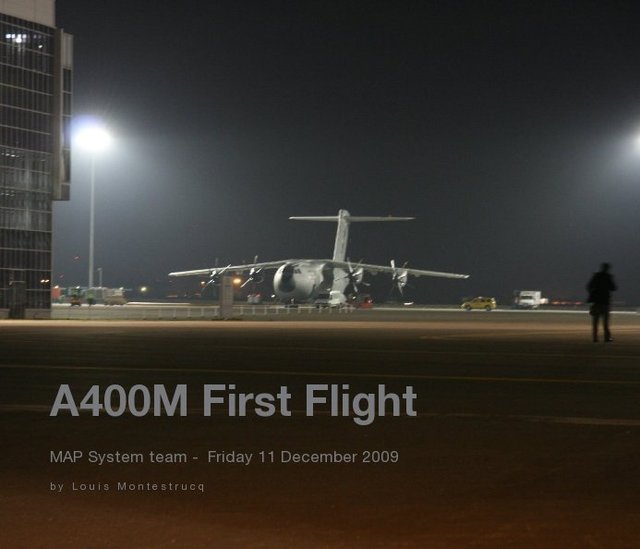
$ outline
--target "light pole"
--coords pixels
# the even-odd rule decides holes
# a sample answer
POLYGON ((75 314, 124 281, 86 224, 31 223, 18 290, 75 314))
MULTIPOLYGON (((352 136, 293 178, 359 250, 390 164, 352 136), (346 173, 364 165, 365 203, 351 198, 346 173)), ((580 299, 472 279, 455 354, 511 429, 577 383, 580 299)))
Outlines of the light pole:
POLYGON ((95 203, 95 173, 96 155, 107 148, 111 141, 111 137, 104 127, 96 125, 85 128, 76 135, 76 140, 79 145, 90 152, 90 216, 89 241, 88 290, 94 288, 94 237, 95 203))

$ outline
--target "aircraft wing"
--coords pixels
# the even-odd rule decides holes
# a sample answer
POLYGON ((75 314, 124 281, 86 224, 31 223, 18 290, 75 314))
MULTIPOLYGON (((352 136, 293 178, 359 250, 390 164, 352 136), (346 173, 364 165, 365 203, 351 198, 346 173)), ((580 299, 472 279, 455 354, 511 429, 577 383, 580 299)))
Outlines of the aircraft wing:
POLYGON ((174 277, 179 277, 196 276, 207 277, 224 272, 229 272, 248 271, 252 269, 275 269, 286 263, 295 262, 296 260, 287 259, 269 262, 256 263, 237 265, 220 266, 211 268, 174 272, 169 273, 169 276, 174 277))
MULTIPOLYGON (((399 273, 405 273, 411 276, 421 277, 424 276, 460 279, 467 279, 471 275, 425 270, 415 269, 403 267, 395 267, 380 265, 375 265, 359 263, 351 263, 351 268, 356 269, 362 268, 363 270, 374 274, 381 273, 386 273, 390 274, 399 273)), ((348 262, 331 261, 330 263, 336 268, 339 268, 348 271, 350 267, 348 262)))

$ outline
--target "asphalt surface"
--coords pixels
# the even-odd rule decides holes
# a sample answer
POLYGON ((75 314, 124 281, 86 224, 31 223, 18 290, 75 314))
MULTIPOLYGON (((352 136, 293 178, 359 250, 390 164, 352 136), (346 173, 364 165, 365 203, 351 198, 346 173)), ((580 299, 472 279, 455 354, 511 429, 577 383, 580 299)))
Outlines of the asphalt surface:
MULTIPOLYGON (((613 320, 614 343, 591 343, 587 315, 428 312, 387 316, 317 321, 102 322, 0 321, 0 431, 3 443, 0 458, 0 520, 4 547, 637 547, 640 543, 640 315, 616 315, 613 320), (83 411, 75 418, 66 409, 49 416, 62 384, 68 384, 77 405, 92 385, 99 385, 102 399, 108 386, 164 386, 170 394, 178 384, 187 385, 186 415, 136 417, 128 411, 117 417, 83 411), (355 423, 358 413, 349 407, 346 417, 331 415, 327 406, 318 405, 312 418, 306 415, 305 391, 310 384, 339 384, 340 395, 376 392, 379 385, 399 394, 413 387, 417 415, 390 416, 391 404, 367 426, 355 423), (291 416, 259 417, 249 401, 246 417, 229 416, 225 406, 216 404, 207 418, 202 388, 207 384, 234 384, 238 393, 274 393, 287 386, 291 416), (295 454, 355 455, 353 463, 283 463, 295 454), (144 463, 89 463, 89 451, 142 457, 144 463), (250 464, 208 461, 210 451, 223 456, 252 454, 250 464), (184 455, 187 463, 152 463, 150 451, 178 461, 184 455), (52 462, 52 453, 69 458, 63 463, 52 462), (119 483, 136 485, 134 490, 118 490, 119 483), (75 463, 70 458, 76 450, 84 453, 75 463)), ((141 398, 132 403, 141 410, 141 398)))

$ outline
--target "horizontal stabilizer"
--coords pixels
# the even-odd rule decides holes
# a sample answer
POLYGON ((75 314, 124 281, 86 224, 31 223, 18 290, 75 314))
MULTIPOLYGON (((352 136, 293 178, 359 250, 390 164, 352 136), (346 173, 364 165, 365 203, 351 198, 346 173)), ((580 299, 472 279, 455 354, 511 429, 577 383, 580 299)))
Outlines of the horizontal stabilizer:
POLYGON ((411 217, 375 216, 352 216, 346 209, 340 209, 337 216, 295 216, 288 218, 294 220, 332 222, 337 222, 337 228, 333 256, 333 260, 340 261, 344 261, 346 257, 346 251, 349 229, 349 225, 354 222, 376 222, 399 221, 405 221, 415 219, 411 217))
MULTIPOLYGON (((404 217, 382 216, 345 216, 345 218, 349 223, 354 222, 376 222, 399 221, 406 221, 416 219, 413 217, 404 217)), ((288 219, 293 220, 314 221, 333 222, 337 222, 340 218, 337 216, 293 216, 288 219)))
POLYGON ((339 218, 336 216, 293 216, 288 219, 293 220, 297 220, 316 221, 337 222, 339 218))
POLYGON ((349 219, 350 222, 376 222, 399 221, 406 221, 416 219, 413 217, 405 217, 383 216, 351 216, 349 219))

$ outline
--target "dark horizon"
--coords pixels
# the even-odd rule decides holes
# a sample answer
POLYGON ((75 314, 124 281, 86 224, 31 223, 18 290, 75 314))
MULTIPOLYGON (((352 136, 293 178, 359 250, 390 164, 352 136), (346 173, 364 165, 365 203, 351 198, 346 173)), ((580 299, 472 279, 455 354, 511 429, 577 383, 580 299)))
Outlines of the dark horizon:
MULTIPOLYGON (((629 305, 640 303, 637 211, 640 197, 640 147, 635 144, 640 127, 640 80, 632 3, 537 2, 530 5, 500 2, 414 3, 241 2, 153 1, 84 3, 57 0, 57 24, 75 37, 75 114, 100 116, 114 133, 114 147, 97 161, 96 266, 104 269, 105 286, 168 286, 168 272, 246 261, 331 256, 335 226, 289 222, 292 215, 334 215, 341 207, 356 215, 413 215, 418 219, 409 223, 352 226, 349 254, 354 261, 388 264, 391 258, 416 268, 470 273, 469 281, 414 279, 408 295, 417 301, 456 302, 464 295, 494 295, 503 301, 516 289, 537 289, 550 298, 585 299, 587 280, 603 261, 610 262, 620 290, 614 298, 629 305)), ((73 153, 72 201, 54 205, 54 285, 86 284, 88 237, 88 162, 80 150, 73 153)))

